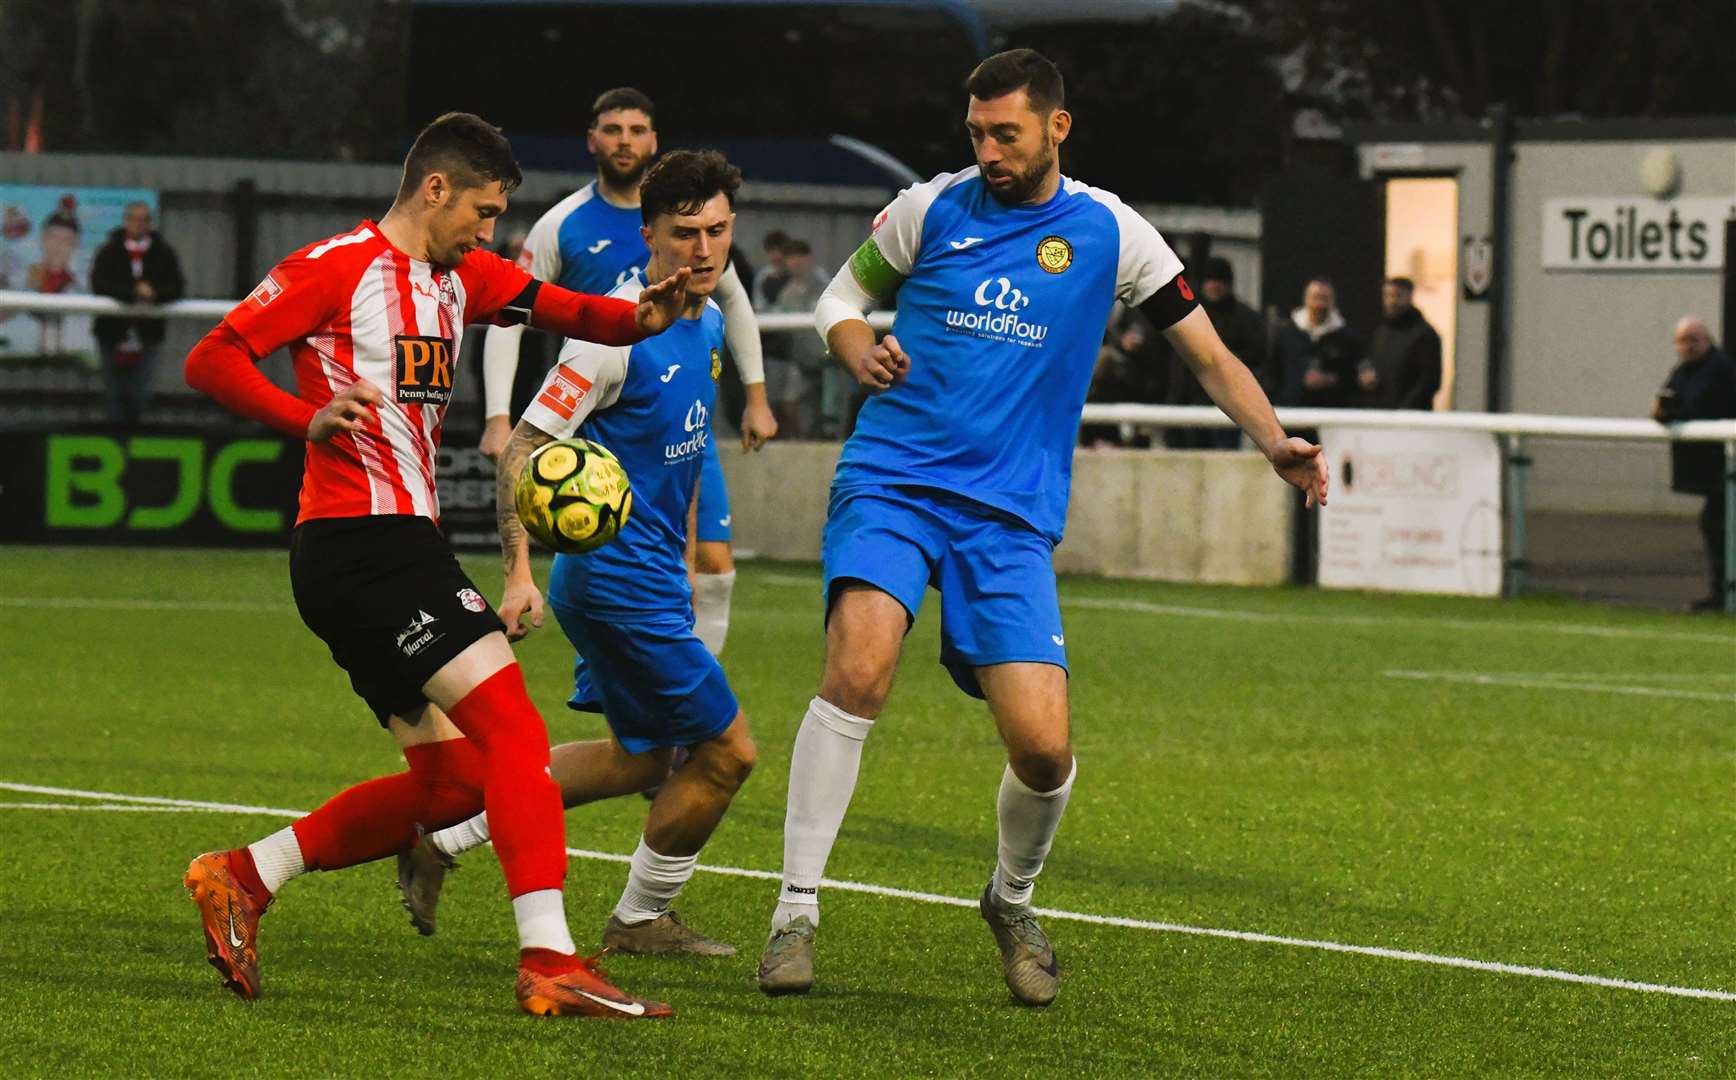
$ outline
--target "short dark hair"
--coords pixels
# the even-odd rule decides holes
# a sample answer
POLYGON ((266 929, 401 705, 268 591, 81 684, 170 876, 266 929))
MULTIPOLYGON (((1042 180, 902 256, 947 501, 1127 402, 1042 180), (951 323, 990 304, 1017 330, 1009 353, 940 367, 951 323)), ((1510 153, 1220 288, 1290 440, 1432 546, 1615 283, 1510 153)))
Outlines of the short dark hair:
POLYGON ((648 225, 659 214, 694 214, 719 193, 724 194, 731 207, 742 180, 740 170, 728 162, 721 152, 714 150, 676 150, 662 156, 647 171, 640 187, 642 220, 648 225))
POLYGON ((1065 106, 1063 77, 1055 64, 1046 57, 1032 49, 1018 48, 998 53, 982 61, 967 78, 964 88, 978 100, 991 100, 1021 89, 1025 89, 1032 108, 1039 113, 1047 113, 1065 106))
POLYGON ((774 230, 766 234, 762 244, 762 250, 769 251, 775 250, 782 251, 791 241, 789 235, 781 230, 774 230))
POLYGON ((1204 260, 1200 268, 1200 281, 1221 281, 1234 285, 1234 272, 1232 264, 1226 259, 1220 256, 1213 256, 1204 260))
POLYGON ((1409 292, 1415 292, 1415 282, 1407 276, 1398 275, 1387 278, 1384 284, 1400 287, 1409 292))
POLYGON ((593 102, 591 109, 590 127, 595 127, 601 115, 607 112, 626 109, 643 111, 655 126, 655 110, 652 100, 643 92, 631 87, 619 87, 602 92, 593 102))
POLYGON ((463 112, 448 112, 435 119, 419 133, 406 158, 398 198, 407 198, 431 173, 443 173, 456 189, 480 187, 487 183, 499 182, 509 194, 522 183, 523 174, 502 131, 474 114, 463 112))
POLYGON ((783 247, 785 254, 794 255, 812 255, 812 247, 807 241, 800 239, 789 239, 783 247))

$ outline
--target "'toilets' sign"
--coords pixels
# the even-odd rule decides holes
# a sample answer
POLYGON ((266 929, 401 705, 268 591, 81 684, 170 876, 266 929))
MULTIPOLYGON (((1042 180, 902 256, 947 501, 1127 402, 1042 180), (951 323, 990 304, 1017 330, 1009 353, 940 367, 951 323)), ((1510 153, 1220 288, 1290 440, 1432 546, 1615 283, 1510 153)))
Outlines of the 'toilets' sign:
POLYGON ((1543 241, 1543 268, 1551 270, 1596 271, 1719 271, 1725 264, 1725 220, 1736 216, 1736 200, 1728 197, 1696 197, 1661 200, 1643 197, 1571 197, 1547 199, 1544 204, 1543 241))

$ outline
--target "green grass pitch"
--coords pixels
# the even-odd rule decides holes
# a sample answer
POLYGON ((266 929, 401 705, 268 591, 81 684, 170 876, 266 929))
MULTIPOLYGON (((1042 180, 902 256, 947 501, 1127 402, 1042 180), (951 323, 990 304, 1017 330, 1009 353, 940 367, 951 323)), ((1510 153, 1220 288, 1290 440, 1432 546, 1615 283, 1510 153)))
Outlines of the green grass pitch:
MULTIPOLYGON (((281 828, 283 818, 204 810, 106 810, 104 800, 0 788, 0 1074, 11 1077, 223 1075, 710 1076, 1726 1076, 1736 1072, 1736 1003, 1302 947, 1048 918, 1065 976, 1057 1004, 1034 1012, 1011 1004, 989 934, 973 911, 903 898, 824 889, 817 990, 805 998, 765 999, 752 978, 776 889, 771 882, 699 872, 678 905, 694 925, 741 948, 730 961, 612 958, 620 983, 677 1007, 670 1023, 540 1022, 515 1010, 511 918, 493 853, 474 851, 449 883, 436 938, 418 938, 399 911, 389 863, 306 877, 288 886, 261 928, 265 996, 245 1004, 219 988, 178 880, 190 856, 281 828)), ((1217 589, 1075 579, 1062 582, 1080 777, 1036 901, 1064 911, 1460 957, 1690 989, 1736 991, 1736 631, 1728 620, 1617 611, 1544 598, 1508 603, 1302 591, 1217 589)), ((394 750, 291 607, 282 553, 0 548, 0 782, 307 810, 347 784, 402 767, 394 750)), ((958 694, 939 665, 934 597, 915 628, 828 872, 835 878, 966 899, 980 892, 994 853, 993 798, 1004 759, 983 706, 958 694)), ((790 746, 822 660, 815 568, 748 564, 739 576, 726 668, 755 728, 763 759, 701 863, 777 871, 790 746)), ((552 622, 519 651, 554 740, 602 737, 601 719, 564 709, 571 653, 552 622)), ((574 858, 567 899, 576 937, 594 943, 624 879, 620 863, 574 858)), ((646 804, 629 798, 568 813, 570 844, 623 855, 634 848, 646 804)), ((498 593, 495 560, 468 561, 484 591, 498 593)))

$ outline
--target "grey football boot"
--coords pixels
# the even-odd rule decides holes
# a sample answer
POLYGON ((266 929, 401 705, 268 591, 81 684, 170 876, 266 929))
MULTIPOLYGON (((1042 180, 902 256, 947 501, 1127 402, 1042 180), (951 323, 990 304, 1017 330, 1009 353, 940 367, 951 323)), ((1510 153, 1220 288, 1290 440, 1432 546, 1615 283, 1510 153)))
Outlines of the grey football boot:
POLYGON ((407 851, 397 855, 397 883, 404 909, 409 914, 411 923, 420 934, 431 937, 436 931, 436 911, 444 878, 448 872, 458 868, 455 860, 437 849, 427 837, 419 834, 417 842, 407 851))
POLYGON ((1053 950, 1029 906, 1006 905, 994 895, 992 878, 979 901, 979 912, 989 926, 1001 953, 1004 978, 1014 997, 1022 1004, 1033 1006, 1047 1006, 1056 998, 1059 986, 1058 968, 1053 950))
POLYGON ((759 984, 764 993, 775 996, 808 992, 814 983, 814 944, 816 933, 815 924, 805 916, 799 916, 770 936, 757 968, 759 984))
POLYGON ((737 950, 729 944, 706 937, 686 925, 674 911, 666 911, 656 918, 635 924, 624 923, 618 916, 611 914, 604 928, 602 943, 606 948, 616 952, 639 954, 684 954, 723 957, 734 956, 737 950))

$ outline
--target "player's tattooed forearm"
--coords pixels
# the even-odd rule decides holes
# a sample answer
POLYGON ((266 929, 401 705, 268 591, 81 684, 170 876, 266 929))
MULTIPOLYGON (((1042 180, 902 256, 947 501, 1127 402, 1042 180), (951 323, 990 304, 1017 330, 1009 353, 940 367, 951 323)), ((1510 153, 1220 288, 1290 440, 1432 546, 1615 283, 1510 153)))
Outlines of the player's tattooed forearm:
POLYGON ((513 432, 497 464, 497 528, 502 548, 504 571, 510 574, 518 568, 521 552, 527 548, 526 533, 517 513, 515 494, 516 479, 533 451, 552 437, 520 424, 513 432))

